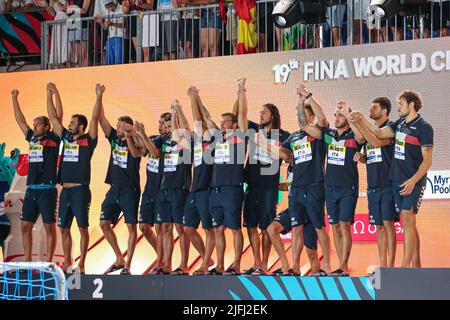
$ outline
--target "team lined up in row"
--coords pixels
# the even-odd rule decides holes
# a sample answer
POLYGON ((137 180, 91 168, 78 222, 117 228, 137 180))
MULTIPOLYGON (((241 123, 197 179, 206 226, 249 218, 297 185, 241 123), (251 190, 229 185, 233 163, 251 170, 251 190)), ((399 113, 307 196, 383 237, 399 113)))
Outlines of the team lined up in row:
POLYGON ((105 183, 111 185, 101 206, 100 225, 117 258, 107 272, 121 270, 121 274, 129 274, 137 238, 137 225, 157 253, 157 262, 151 273, 186 274, 188 270, 189 247, 191 243, 202 257, 202 264, 194 274, 239 274, 243 248, 242 211, 254 257, 254 265, 245 274, 266 274, 272 243, 280 258, 281 267, 275 274, 300 274, 300 255, 305 245, 314 275, 348 275, 348 264, 352 243, 350 227, 353 222, 359 191, 357 161, 366 162, 367 170, 370 223, 376 225, 381 266, 394 266, 396 243, 394 224, 401 214, 405 232, 403 267, 420 267, 420 245, 415 220, 426 183, 426 174, 432 162, 433 129, 418 113, 422 106, 420 95, 412 91, 403 91, 398 98, 399 121, 391 122, 388 118, 392 107, 389 99, 382 97, 373 100, 370 112, 371 121, 359 111, 351 111, 346 102, 339 102, 334 115, 335 129, 331 129, 320 105, 304 85, 297 85, 297 113, 299 130, 291 134, 281 129, 280 113, 277 107, 269 103, 261 107, 259 125, 248 120, 245 79, 238 79, 237 98, 232 112, 223 113, 218 127, 200 98, 198 89, 192 86, 188 90, 194 123, 192 131, 179 101, 172 102, 170 112, 162 114, 159 120, 159 135, 148 137, 143 124, 126 116, 119 117, 115 130, 105 116, 102 101, 105 87, 97 83, 95 104, 89 128, 85 115, 72 115, 67 129, 62 126, 62 102, 56 86, 51 83, 47 85, 47 116, 34 118, 33 129, 29 127, 19 107, 17 89, 12 92, 15 118, 30 145, 27 190, 21 216, 25 260, 31 261, 31 230, 38 216, 42 215, 48 238, 48 258, 51 262, 56 243, 55 216, 57 182, 63 186, 60 196, 58 222, 62 235, 66 271, 71 262, 71 224, 75 216, 81 234, 79 270, 83 273, 89 243, 88 218, 91 195, 89 187, 92 155, 97 144, 99 122, 112 148, 105 183), (117 223, 121 211, 129 231, 127 259, 123 257, 112 226, 117 223), (325 227, 325 203, 340 267, 331 272, 329 235, 325 227), (225 227, 233 233, 234 262, 225 270, 225 227), (173 227, 178 232, 181 254, 181 265, 172 271, 173 227), (292 269, 289 264, 280 234, 292 230, 292 269), (278 190, 289 190, 289 207, 277 216, 278 190), (140 204, 141 193, 139 169, 141 156, 147 156, 147 179, 140 204), (283 160, 289 164, 287 183, 279 184, 280 167, 283 160), (323 253, 322 268, 317 253, 318 239, 323 253), (205 234, 205 242, 197 230, 201 221, 205 234), (57 171, 57 159, 62 141, 61 161, 57 171), (216 267, 211 257, 215 247, 217 256, 216 267), (262 230, 261 241, 257 228, 262 230))

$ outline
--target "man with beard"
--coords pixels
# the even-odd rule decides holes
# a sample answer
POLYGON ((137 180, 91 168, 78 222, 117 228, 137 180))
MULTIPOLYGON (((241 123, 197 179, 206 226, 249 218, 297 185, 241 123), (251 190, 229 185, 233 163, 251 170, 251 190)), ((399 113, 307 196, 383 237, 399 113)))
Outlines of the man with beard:
POLYGON ((244 169, 247 141, 245 134, 248 128, 247 111, 247 102, 245 94, 245 79, 243 78, 238 80, 238 105, 239 115, 232 113, 224 113, 220 124, 221 134, 215 136, 214 155, 214 160, 209 201, 209 208, 212 218, 212 225, 214 229, 217 258, 217 264, 215 269, 212 274, 217 274, 235 275, 240 274, 240 266, 243 247, 243 236, 241 228, 242 218, 242 203, 244 196, 243 190, 244 178, 244 169), (225 235, 225 228, 230 228, 233 234, 234 254, 234 260, 232 265, 228 269, 224 270, 224 255, 226 246, 225 235))
MULTIPOLYGON (((41 214, 47 236, 47 261, 51 263, 56 246, 56 231, 55 224, 56 220, 55 216, 57 195, 56 185, 57 181, 57 164, 60 140, 58 136, 51 130, 51 125, 49 119, 45 116, 41 116, 34 119, 33 124, 33 129, 30 128, 22 112, 17 98, 20 93, 15 89, 11 92, 12 96, 14 115, 17 123, 29 143, 29 162, 27 176, 27 188, 20 217, 21 223, 22 240, 26 262, 32 261, 32 230, 40 214, 41 214)), ((58 118, 62 120, 62 110, 58 104, 57 109, 58 118)), ((48 96, 52 97, 52 93, 47 92, 48 96)), ((59 94, 55 96, 59 100, 59 94)))
MULTIPOLYGON (((390 170, 394 149, 393 139, 379 139, 364 126, 359 123, 354 123, 366 140, 365 149, 365 154, 361 153, 356 153, 356 159, 366 164, 367 170, 367 183, 368 187, 367 192, 370 222, 371 225, 375 225, 377 229, 378 248, 380 263, 380 267, 394 267, 396 248, 396 241, 395 222, 399 220, 395 207, 392 189, 392 184, 387 174, 390 170)), ((388 119, 391 109, 391 103, 389 99, 385 97, 379 97, 373 100, 370 110, 370 117, 380 129, 393 123, 388 119)))
POLYGON ((208 269, 213 263, 211 256, 214 249, 214 232, 212 226, 212 217, 209 208, 209 198, 213 165, 212 158, 212 143, 215 137, 210 133, 219 130, 212 120, 209 112, 203 104, 199 95, 199 91, 196 87, 192 86, 188 90, 194 122, 194 131, 191 146, 194 162, 193 179, 190 193, 187 198, 184 213, 184 229, 191 242, 200 254, 202 259, 202 263, 198 270, 194 271, 194 275, 203 275, 208 273, 208 269), (205 233, 205 243, 197 230, 201 220, 202 226, 205 233))
POLYGON ((130 268, 135 249, 137 238, 137 222, 140 193, 140 177, 139 173, 141 156, 144 154, 143 148, 139 147, 135 140, 136 133, 133 127, 134 121, 128 116, 122 116, 117 119, 116 129, 113 128, 110 123, 105 117, 103 105, 101 105, 99 122, 111 146, 111 152, 107 174, 105 182, 111 186, 105 197, 101 207, 100 226, 104 234, 106 239, 111 246, 116 256, 116 260, 106 272, 109 273, 122 269, 121 274, 126 275, 130 274, 130 268), (116 224, 122 211, 129 233, 127 255, 127 262, 123 257, 112 226, 116 224))
POLYGON ((163 272, 175 275, 183 275, 188 274, 188 265, 190 242, 188 236, 184 231, 183 223, 186 198, 189 193, 192 180, 190 138, 191 140, 189 125, 178 100, 174 100, 171 105, 171 130, 164 140, 161 147, 161 155, 163 162, 162 178, 159 192, 157 196, 156 213, 156 223, 162 225, 163 245, 163 272), (172 271, 173 238, 173 232, 174 226, 178 234, 181 256, 180 264, 176 269, 172 271), (180 127, 184 129, 180 131, 180 127))
MULTIPOLYGON (((249 143, 249 155, 248 162, 245 169, 245 179, 248 185, 245 193, 244 208, 244 225, 247 229, 248 234, 254 257, 254 265, 245 271, 245 275, 260 275, 266 273, 271 246, 270 238, 266 230, 276 215, 276 211, 278 202, 278 187, 280 175, 280 167, 283 159, 275 159, 261 146, 250 136, 249 143), (260 243, 257 227, 261 228, 262 238, 260 243), (262 245, 262 260, 261 258, 261 243, 262 245)), ((289 137, 289 133, 281 129, 281 122, 279 110, 275 105, 268 103, 261 107, 259 125, 253 124, 253 127, 257 127, 260 135, 264 135, 264 143, 272 145, 279 146, 289 137)), ((254 132, 250 132, 252 137, 254 132)))
MULTIPOLYGON (((162 250, 163 259, 162 266, 155 273, 182 275, 187 273, 188 269, 189 247, 189 239, 183 228, 183 213, 187 194, 188 194, 191 182, 191 173, 190 144, 188 136, 179 136, 179 122, 183 122, 184 128, 189 128, 186 119, 177 100, 171 103, 170 125, 167 129, 167 134, 158 139, 151 141, 142 134, 143 128, 142 124, 138 123, 138 132, 144 140, 145 145, 152 157, 163 160, 160 161, 161 179, 155 200, 155 224, 161 228, 162 250), (180 266, 172 271, 173 237, 173 231, 174 225, 179 237, 181 259, 180 266)), ((190 132, 187 129, 182 132, 190 132)))
POLYGON ((416 267, 421 267, 420 256, 420 240, 416 224, 416 218, 426 186, 427 172, 432 163, 433 139, 434 135, 432 126, 425 121, 418 112, 423 106, 422 98, 419 93, 412 91, 402 91, 398 97, 398 110, 400 117, 396 122, 382 128, 374 124, 360 112, 355 112, 351 114, 350 120, 356 123, 361 123, 365 126, 379 139, 395 139, 395 148, 389 177, 392 182, 393 193, 396 210, 400 215, 405 230, 404 253, 401 268, 416 267))
POLYGON ((166 135, 170 134, 171 126, 171 114, 167 112, 160 115, 158 126, 159 135, 151 136, 147 136, 145 129, 143 124, 137 121, 135 123, 135 128, 140 140, 145 147, 148 157, 146 169, 147 179, 141 201, 139 225, 141 231, 144 236, 157 253, 157 259, 154 267, 151 269, 150 274, 158 274, 162 272, 163 260, 163 239, 162 235, 161 224, 155 224, 156 206, 156 198, 160 187, 161 179, 161 169, 162 163, 159 154, 166 135), (152 229, 153 225, 155 225, 156 236, 152 229), (153 153, 157 155, 155 157, 153 153))
POLYGON ((340 264, 339 268, 329 274, 335 276, 349 276, 348 263, 351 251, 352 242, 351 233, 351 224, 353 224, 357 201, 359 196, 359 178, 357 164, 354 160, 355 153, 360 149, 364 139, 361 134, 347 119, 350 109, 345 101, 340 101, 335 112, 335 125, 336 129, 322 128, 307 123, 306 118, 304 104, 305 99, 308 95, 304 95, 300 93, 300 102, 297 109, 300 124, 305 132, 316 139, 323 140, 326 145, 327 151, 327 163, 325 177, 325 195, 327 211, 329 222, 332 226, 334 243, 340 264))
POLYGON ((88 230, 89 224, 89 209, 91 201, 91 192, 89 187, 91 171, 91 159, 97 143, 99 110, 102 102, 102 97, 105 87, 99 84, 96 85, 96 90, 97 98, 95 103, 89 128, 86 116, 79 114, 73 114, 69 123, 68 129, 64 128, 58 116, 53 102, 52 95, 57 95, 56 103, 61 104, 58 91, 56 87, 53 83, 48 83, 47 88, 49 93, 47 101, 47 109, 49 118, 52 125, 57 136, 61 138, 63 145, 61 161, 58 174, 58 182, 63 186, 59 200, 59 212, 58 223, 61 232, 64 256, 64 260, 63 271, 67 272, 72 260, 72 239, 70 230, 74 217, 76 218, 78 227, 81 235, 80 242, 80 260, 78 266, 80 272, 85 273, 85 261, 89 243, 89 234, 88 230), (87 128, 89 133, 85 133, 87 128))
MULTIPOLYGON (((261 144, 270 148, 273 157, 282 159, 292 164, 292 186, 289 191, 289 207, 286 213, 278 216, 273 220, 282 223, 284 228, 293 230, 292 241, 292 257, 293 263, 292 268, 294 273, 300 273, 300 258, 304 243, 307 249, 315 248, 311 245, 310 228, 313 228, 315 236, 319 238, 323 254, 323 270, 318 268, 313 271, 316 275, 324 275, 331 271, 330 260, 330 242, 328 233, 325 227, 325 215, 324 208, 325 204, 324 175, 325 150, 323 141, 315 138, 307 133, 304 129, 306 125, 313 126, 318 130, 329 126, 320 104, 314 99, 303 84, 298 84, 297 89, 298 108, 304 108, 304 118, 302 113, 297 113, 300 130, 295 132, 279 147, 266 144, 261 144), (303 236, 305 233, 308 238, 308 246, 303 236), (290 218, 286 223, 286 217, 290 218)), ((270 235, 282 263, 282 271, 287 273, 288 267, 286 254, 280 250, 279 237, 280 225, 275 223, 277 232, 270 235), (274 239, 273 234, 278 234, 274 239)))

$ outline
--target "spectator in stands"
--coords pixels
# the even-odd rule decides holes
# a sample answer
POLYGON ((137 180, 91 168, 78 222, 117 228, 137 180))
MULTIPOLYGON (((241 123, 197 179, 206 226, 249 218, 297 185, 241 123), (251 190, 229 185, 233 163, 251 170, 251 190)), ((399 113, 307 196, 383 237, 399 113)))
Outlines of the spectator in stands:
MULTIPOLYGON (((73 65, 89 66, 88 57, 88 45, 87 41, 88 35, 88 21, 82 21, 81 23, 75 19, 75 20, 69 20, 68 27, 68 34, 69 48, 68 46, 69 59, 73 65), (73 21, 73 23, 69 22, 73 21)), ((78 14, 81 18, 85 18, 89 16, 89 11, 91 3, 91 0, 68 0, 66 12, 69 18, 70 19, 73 15, 77 16, 78 14)))
POLYGON ((2 13, 17 12, 22 12, 29 11, 33 6, 33 1, 31 0, 0 0, 0 12, 2 13))
MULTIPOLYGON (((148 10, 153 10, 155 2, 154 0, 124 0, 122 3, 124 13, 128 14, 129 13, 131 14, 142 13, 148 10)), ((149 24, 149 15, 143 17, 143 39, 142 49, 144 58, 144 62, 149 62, 149 46, 144 39, 145 35, 148 37, 148 29, 152 27, 156 27, 156 25, 152 25, 151 22, 149 24), (145 47, 143 44, 146 44, 145 47)), ((127 22, 128 28, 127 33, 131 36, 132 40, 135 50, 139 49, 138 48, 137 37, 137 20, 139 16, 135 15, 127 18, 127 22)), ((133 60, 136 61, 136 58, 133 60)))
POLYGON ((370 30, 370 40, 369 38, 370 43, 372 43, 385 42, 389 40, 389 36, 388 32, 386 28, 386 21, 381 21, 381 28, 379 29, 374 29, 370 30))
MULTIPOLYGON (((182 43, 184 50, 186 58, 197 58, 201 55, 199 51, 200 45, 200 9, 194 9, 196 10, 190 9, 192 10, 184 10, 182 14, 182 22, 180 28, 182 43)), ((180 0, 180 6, 183 7, 189 6, 190 7, 195 6, 191 0, 180 0)))
MULTIPOLYGON (((51 40, 50 53, 49 60, 49 64, 58 68, 64 68, 67 61, 67 23, 65 22, 63 23, 58 23, 52 27, 51 40)), ((44 9, 56 20, 67 20, 68 18, 66 13, 67 5, 67 0, 59 0, 51 1, 52 6, 45 0, 33 0, 33 3, 37 6, 44 9)))
POLYGON ((143 18, 142 47, 144 55, 144 62, 151 61, 150 56, 154 56, 154 60, 156 60, 156 47, 158 46, 159 28, 159 23, 158 14, 156 14, 157 0, 147 0, 147 4, 144 3, 140 8, 147 7, 149 11, 153 11, 155 12, 145 14, 143 18), (151 46, 154 48, 150 51, 151 46))
POLYGON ((369 43, 373 43, 384 42, 389 41, 389 32, 387 28, 388 22, 390 22, 384 19, 380 18, 379 21, 373 16, 369 8, 370 8, 370 2, 368 10, 367 8, 366 24, 369 31, 369 37, 368 41, 369 43), (371 19, 369 22, 369 14, 371 19), (372 25, 372 27, 370 30, 370 25, 372 25))
POLYGON ((283 50, 282 41, 282 30, 274 26, 273 21, 271 16, 274 6, 274 2, 262 2, 257 4, 258 17, 259 39, 259 52, 268 52, 277 50, 281 51, 283 50), (276 38, 274 42, 274 33, 276 38))
POLYGON ((367 21, 367 11, 370 5, 370 0, 354 0, 353 11, 354 18, 353 23, 353 44, 360 44, 364 43, 364 35, 363 37, 364 29, 363 24, 367 21))
MULTIPOLYGON (((160 32, 159 51, 163 56, 163 60, 175 60, 178 46, 177 28, 179 17, 179 12, 170 12, 168 13, 161 14, 160 19, 162 21, 160 25, 160 32)), ((158 4, 157 6, 158 10, 166 10, 175 9, 179 7, 179 0, 158 0, 158 4)))
POLYGON ((449 36, 450 16, 450 0, 428 0, 425 18, 425 23, 424 38, 428 38, 436 36, 439 37, 445 37, 449 36))
POLYGON ((406 40, 409 35, 414 39, 420 39, 420 32, 419 28, 420 24, 420 15, 407 16, 403 16, 397 15, 389 18, 389 24, 391 31, 393 34, 393 41, 399 41, 406 40), (407 32, 410 30, 412 32, 407 32))
POLYGON ((332 38, 332 43, 329 44, 332 46, 343 46, 343 38, 342 29, 344 21, 344 17, 346 10, 346 0, 331 0, 331 5, 327 9, 327 24, 331 30, 332 38))
POLYGON ((365 42, 364 39, 367 35, 364 25, 367 23, 367 19, 369 11, 370 4, 370 0, 354 0, 354 6, 353 37, 353 44, 361 44, 370 40, 370 43, 384 42, 386 35, 386 24, 384 20, 381 23, 380 29, 374 29, 370 30, 370 39, 366 38, 365 42))
MULTIPOLYGON (((219 51, 222 28, 222 20, 220 16, 220 11, 218 7, 214 7, 216 8, 204 9, 201 10, 200 26, 201 30, 201 47, 202 57, 215 56, 219 55, 219 51)), ((196 4, 205 5, 209 4, 218 3, 218 0, 191 0, 191 3, 196 4)))
MULTIPOLYGON (((145 15, 143 21, 143 35, 150 34, 150 30, 155 29, 156 29, 156 15, 145 15)), ((140 2, 140 0, 137 4, 137 8, 141 11, 155 10, 156 8, 156 4, 155 0, 147 0, 140 2)), ((143 52, 144 62, 146 62, 150 61, 150 48, 148 47, 152 46, 151 41, 147 41, 147 42, 143 40, 143 43, 142 48, 143 52)), ((154 44, 153 44, 154 47, 156 45, 154 44)))
MULTIPOLYGON (((108 15, 108 11, 105 6, 103 0, 95 0, 94 13, 93 12, 94 20, 95 22, 102 26, 103 19, 102 18, 106 17, 108 15)), ((101 59, 100 57, 101 63, 106 60, 106 42, 108 33, 107 29, 100 28, 100 32, 98 29, 94 27, 94 33, 95 33, 99 34, 99 38, 101 41, 101 59)))
MULTIPOLYGON (((67 4, 65 0, 55 1, 51 1, 51 5, 48 1, 44 0, 32 0, 33 4, 38 7, 45 9, 52 17, 55 17, 56 13, 55 5, 62 9, 65 13, 66 5, 67 4), (64 5, 64 10, 63 8, 64 5)), ((0 0, 0 5, 1 7, 1 2, 5 0, 0 0)))
MULTIPOLYGON (((111 15, 109 10, 105 6, 105 0, 95 0, 94 13, 93 11, 94 21, 101 26, 100 30, 94 28, 94 33, 97 33, 97 40, 102 42, 101 45, 101 63, 106 63, 106 53, 107 49, 106 44, 108 37, 108 28, 103 28, 104 19, 111 15)), ((132 9, 128 9, 128 3, 130 7, 131 5, 129 2, 131 0, 119 0, 118 3, 122 5, 122 13, 126 14, 127 13, 132 9)))
POLYGON ((237 53, 237 36, 238 32, 237 27, 237 20, 236 11, 234 5, 234 0, 226 0, 228 8, 227 12, 226 31, 226 40, 230 43, 231 51, 230 49, 230 54, 236 55, 237 53))
POLYGON ((108 34, 106 44, 106 64, 119 64, 123 63, 123 48, 124 26, 124 17, 116 17, 116 16, 124 13, 123 8, 121 4, 119 4, 117 0, 103 0, 105 6, 108 11, 107 20, 100 17, 97 18, 100 22, 103 28, 108 30, 108 34))
POLYGON ((404 22, 406 19, 406 17, 402 17, 398 15, 396 15, 389 18, 388 23, 389 28, 393 35, 392 40, 395 41, 400 41, 404 39, 404 35, 403 31, 404 27, 404 22))

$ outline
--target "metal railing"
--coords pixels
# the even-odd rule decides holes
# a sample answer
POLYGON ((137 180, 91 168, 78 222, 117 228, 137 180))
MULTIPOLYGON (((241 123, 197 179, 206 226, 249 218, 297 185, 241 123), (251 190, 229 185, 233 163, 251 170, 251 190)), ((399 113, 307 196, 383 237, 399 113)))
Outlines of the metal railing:
MULTIPOLYGON (((95 17, 90 17, 75 19, 58 19, 42 22, 41 69, 86 66, 205 57, 237 54, 238 23, 233 3, 229 3, 226 22, 222 21, 218 4, 186 7, 169 10, 159 10, 116 15, 102 16, 105 21, 123 22, 123 27, 103 28, 95 17)), ((322 24, 306 25, 298 24, 290 28, 281 30, 275 27, 271 18, 271 13, 276 0, 259 0, 256 4, 257 15, 254 22, 258 39, 255 52, 265 52, 328 47, 333 46, 447 36, 450 11, 449 1, 429 2, 421 14, 403 17, 395 16, 375 28, 369 29, 366 22, 369 0, 345 0, 333 1, 334 5, 327 8, 327 21, 322 24)))

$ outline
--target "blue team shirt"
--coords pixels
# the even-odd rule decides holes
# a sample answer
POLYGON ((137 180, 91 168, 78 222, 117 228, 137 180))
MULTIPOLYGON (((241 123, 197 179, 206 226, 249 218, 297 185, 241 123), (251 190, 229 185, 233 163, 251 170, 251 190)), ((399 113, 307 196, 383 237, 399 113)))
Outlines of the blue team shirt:
MULTIPOLYGON (((373 188, 389 186, 392 184, 387 173, 390 172, 391 165, 394 151, 394 140, 390 144, 383 147, 376 148, 372 146, 368 143, 365 144, 366 158, 367 178, 368 188, 373 188)), ((380 128, 391 125, 393 122, 386 120, 386 122, 382 124, 380 128)))
POLYGON ((353 159, 356 152, 361 149, 362 145, 358 144, 355 139, 355 134, 350 128, 344 132, 339 136, 336 129, 324 128, 322 130, 322 139, 326 145, 327 159, 327 164, 325 178, 325 184, 331 186, 346 187, 350 188, 359 186, 359 179, 357 163, 353 159))
POLYGON ((282 147, 292 152, 294 160, 294 164, 292 165, 293 177, 292 187, 300 187, 317 183, 324 183, 324 173, 325 169, 324 165, 325 161, 325 154, 326 156, 324 141, 315 138, 309 135, 302 129, 291 134, 287 140, 283 143, 282 147))
MULTIPOLYGON (((395 150, 390 172, 390 177, 392 181, 401 183, 411 178, 417 171, 423 160, 422 151, 422 147, 432 147, 434 135, 432 126, 425 121, 419 114, 418 116, 407 124, 404 118, 402 118, 391 124, 389 126, 395 135, 395 150)), ((426 175, 422 179, 421 183, 426 180, 426 175)))

